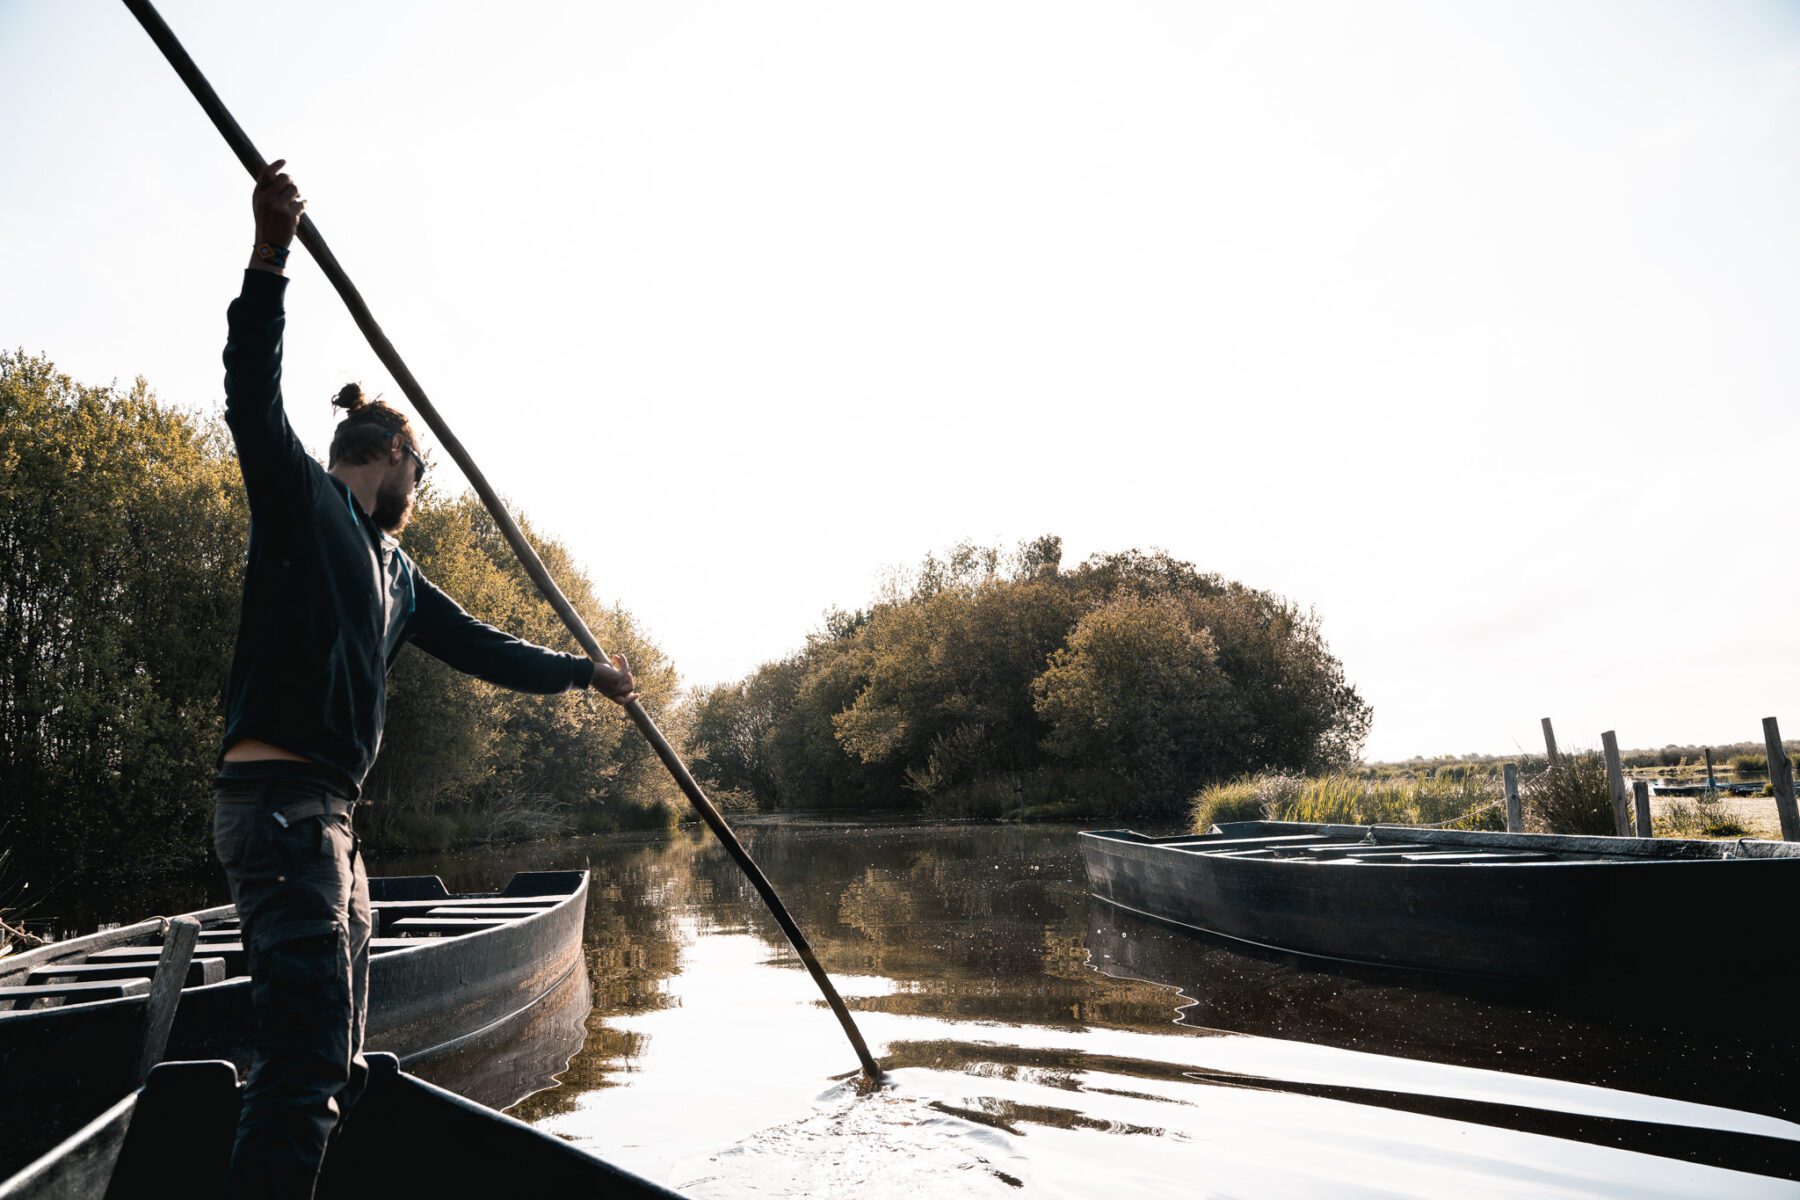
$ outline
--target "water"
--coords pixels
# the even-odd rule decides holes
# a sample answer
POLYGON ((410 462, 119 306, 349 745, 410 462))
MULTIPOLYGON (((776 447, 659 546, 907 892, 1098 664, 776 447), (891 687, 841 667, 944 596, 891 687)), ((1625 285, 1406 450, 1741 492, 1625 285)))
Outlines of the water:
MULTIPOLYGON (((1182 1196, 1800 1196, 1800 1137, 1789 1080, 1799 1055, 1779 1016, 1749 1010, 1651 1017, 1626 1004, 1587 1012, 1547 1011, 1526 1001, 1326 972, 1208 942, 1088 900, 1072 828, 755 819, 738 827, 827 965, 889 1077, 877 1091, 856 1087, 854 1054, 806 974, 737 870, 705 833, 549 843, 428 863, 383 862, 384 873, 431 870, 457 891, 499 886, 514 870, 585 865, 595 871, 586 932, 592 1011, 578 994, 535 1053, 508 1053, 508 1079, 472 1089, 489 1097, 536 1087, 573 1050, 559 1083, 518 1103, 514 1115, 694 1197, 1182 1196)), ((1702 964, 1712 948, 1682 947, 1702 964)))

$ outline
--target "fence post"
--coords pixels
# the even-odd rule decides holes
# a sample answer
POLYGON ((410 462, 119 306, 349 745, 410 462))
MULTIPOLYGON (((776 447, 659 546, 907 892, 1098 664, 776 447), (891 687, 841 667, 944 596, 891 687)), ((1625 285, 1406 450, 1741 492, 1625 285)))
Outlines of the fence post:
POLYGON ((1514 764, 1508 763, 1503 765, 1503 773, 1506 815, 1506 826, 1509 833, 1524 832, 1522 804, 1518 781, 1518 767, 1514 764))
POLYGON ((1608 778, 1615 825, 1616 836, 1628 837, 1632 834, 1631 821, 1617 740, 1616 731, 1607 731, 1602 734, 1603 749, 1608 778))
POLYGON ((1796 805, 1795 786, 1792 761, 1785 754, 1776 716, 1763 719, 1769 778, 1775 795, 1783 841, 1800 841, 1800 811, 1796 805))
POLYGON ((1716 786, 1714 768, 1713 752, 1711 746, 1704 749, 1706 770, 1706 790, 1709 800, 1716 795, 1716 786))
POLYGON ((1636 836, 1643 838, 1653 837, 1653 823, 1650 804, 1650 786, 1648 782, 1636 779, 1633 783, 1633 789, 1636 820, 1636 836))
POLYGON ((1553 767, 1560 765, 1560 759, 1551 720, 1549 717, 1543 717, 1541 723, 1547 752, 1548 764, 1553 767))

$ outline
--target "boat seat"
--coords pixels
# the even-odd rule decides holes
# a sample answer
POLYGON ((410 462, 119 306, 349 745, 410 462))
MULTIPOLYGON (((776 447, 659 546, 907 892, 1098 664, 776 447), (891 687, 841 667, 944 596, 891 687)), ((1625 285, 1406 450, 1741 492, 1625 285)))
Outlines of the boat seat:
MULTIPOLYGON (((143 961, 105 964, 84 963, 36 968, 28 973, 27 984, 37 984, 62 979, 80 982, 135 978, 149 979, 155 974, 156 962, 143 961)), ((216 957, 195 957, 190 963, 184 987, 198 986, 220 982, 225 978, 225 961, 216 957)))
POLYGON ((555 906, 566 897, 542 897, 502 898, 495 896, 480 897, 464 897, 451 899, 374 901, 371 907, 378 911, 427 913, 434 910, 470 907, 501 907, 512 908, 531 907, 534 911, 555 906))
POLYGON ((1523 851, 1502 851, 1461 851, 1410 852, 1400 856, 1404 861, 1425 863, 1488 862, 1506 861, 1513 862, 1536 862, 1556 860, 1557 856, 1551 853, 1523 851))
POLYGON ((1176 849, 1186 853, 1204 853, 1208 854, 1257 848, 1290 845, 1315 844, 1336 840, 1325 834, 1299 834, 1238 838, 1221 838, 1216 840, 1187 843, 1176 843, 1162 848, 1176 849))
POLYGON ((467 918, 408 917, 394 922, 386 928, 396 933, 418 937, 443 936, 459 936, 509 925, 510 921, 467 918))
POLYGON ((424 915, 428 918, 455 918, 462 917, 480 919, 503 919, 508 921, 533 916, 544 911, 540 908, 510 907, 500 907, 484 908, 469 907, 465 908, 432 909, 424 915))
POLYGON ((1323 857, 1329 855, 1350 857, 1429 849, 1425 843, 1383 843, 1372 845, 1361 842, 1345 844, 1304 848, 1302 852, 1310 856, 1323 857))
POLYGON ((27 1008, 44 999, 62 999, 66 1004, 119 998, 149 993, 150 980, 141 978, 54 984, 0 987, 0 1012, 18 1009, 22 1005, 27 1008))

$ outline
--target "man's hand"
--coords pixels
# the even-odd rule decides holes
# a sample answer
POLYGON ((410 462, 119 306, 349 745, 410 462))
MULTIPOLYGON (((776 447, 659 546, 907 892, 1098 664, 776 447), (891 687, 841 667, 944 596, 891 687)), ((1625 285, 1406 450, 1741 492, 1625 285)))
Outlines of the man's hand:
MULTIPOLYGON (((298 223, 306 205, 291 177, 282 171, 286 160, 276 160, 268 164, 258 178, 252 196, 256 245, 268 245, 282 258, 297 234, 298 223)), ((251 265, 284 274, 280 264, 253 251, 251 265)))
POLYGON ((635 681, 625 655, 614 652, 611 665, 595 661, 592 686, 608 698, 622 705, 639 697, 635 689, 635 681))

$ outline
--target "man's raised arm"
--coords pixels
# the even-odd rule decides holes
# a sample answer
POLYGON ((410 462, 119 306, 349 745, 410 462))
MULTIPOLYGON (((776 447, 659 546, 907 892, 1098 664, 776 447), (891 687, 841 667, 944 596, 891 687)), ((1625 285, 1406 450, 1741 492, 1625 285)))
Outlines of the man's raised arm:
POLYGON ((281 171, 284 159, 268 165, 256 182, 252 200, 256 241, 240 295, 228 308, 228 339, 225 351, 226 422, 233 435, 253 514, 270 521, 311 504, 319 470, 293 433, 283 410, 280 386, 282 344, 285 322, 283 299, 286 283, 284 265, 305 205, 292 179, 281 171))

